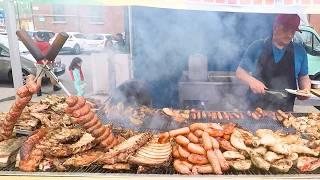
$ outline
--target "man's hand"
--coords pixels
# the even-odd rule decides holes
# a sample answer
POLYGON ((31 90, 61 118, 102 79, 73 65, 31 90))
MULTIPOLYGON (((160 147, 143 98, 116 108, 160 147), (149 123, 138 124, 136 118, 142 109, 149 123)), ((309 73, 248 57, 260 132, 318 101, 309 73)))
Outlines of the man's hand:
POLYGON ((253 93, 258 94, 263 94, 265 93, 265 89, 267 89, 267 87, 260 81, 254 78, 253 77, 251 81, 250 79, 249 86, 250 88, 253 93))

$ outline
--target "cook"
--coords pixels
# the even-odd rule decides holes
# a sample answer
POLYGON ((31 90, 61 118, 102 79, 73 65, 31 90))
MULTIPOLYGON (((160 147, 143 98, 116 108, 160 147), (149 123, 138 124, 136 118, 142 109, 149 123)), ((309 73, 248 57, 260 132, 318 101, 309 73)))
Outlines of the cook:
MULTIPOLYGON (((249 107, 253 108, 260 107, 264 109, 273 110, 281 109, 285 111, 293 111, 295 96, 290 94, 285 98, 278 98, 272 95, 266 94, 266 89, 279 90, 284 90, 285 88, 294 89, 300 89, 309 90, 311 87, 311 82, 308 75, 308 61, 306 52, 302 45, 293 41, 294 34, 299 31, 300 17, 295 14, 281 14, 276 16, 274 21, 272 35, 264 39, 254 41, 247 49, 236 71, 236 77, 249 86, 251 91, 248 93, 249 107)), ((299 99, 306 99, 306 97, 298 96, 299 99)))

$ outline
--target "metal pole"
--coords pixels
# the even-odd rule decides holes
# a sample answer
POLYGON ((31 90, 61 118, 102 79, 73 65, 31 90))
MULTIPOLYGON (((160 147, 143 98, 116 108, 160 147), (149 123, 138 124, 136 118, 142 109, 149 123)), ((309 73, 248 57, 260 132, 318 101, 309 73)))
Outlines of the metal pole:
POLYGON ((23 84, 22 72, 19 49, 18 40, 15 32, 16 32, 17 27, 16 26, 15 9, 13 0, 5 0, 5 15, 6 27, 8 36, 9 48, 10 58, 12 70, 12 74, 14 86, 15 89, 22 86, 23 84))
POLYGON ((127 15, 128 20, 129 41, 129 79, 133 79, 133 48, 132 33, 133 35, 132 30, 133 30, 132 25, 132 7, 130 6, 128 6, 128 17, 127 15))

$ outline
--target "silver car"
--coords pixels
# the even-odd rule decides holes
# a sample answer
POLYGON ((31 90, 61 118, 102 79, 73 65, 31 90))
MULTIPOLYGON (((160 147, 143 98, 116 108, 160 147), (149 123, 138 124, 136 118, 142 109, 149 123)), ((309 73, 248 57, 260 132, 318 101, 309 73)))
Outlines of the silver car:
MULTIPOLYGON (((0 80, 5 81, 12 81, 12 71, 10 59, 8 41, 7 37, 0 37, 0 80)), ((20 58, 21 62, 23 78, 25 80, 27 75, 31 74, 36 75, 36 61, 23 44, 23 43, 19 41, 20 58)), ((65 65, 61 63, 61 60, 57 59, 56 59, 53 70, 56 75, 59 76, 65 73, 65 65)))

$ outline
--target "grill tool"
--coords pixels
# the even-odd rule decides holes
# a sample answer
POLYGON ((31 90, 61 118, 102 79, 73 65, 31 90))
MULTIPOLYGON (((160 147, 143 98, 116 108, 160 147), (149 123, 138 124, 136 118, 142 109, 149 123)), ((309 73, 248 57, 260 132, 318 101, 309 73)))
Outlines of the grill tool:
POLYGON ((266 93, 273 95, 278 98, 280 99, 288 97, 288 95, 285 91, 273 90, 265 90, 266 93))
MULTIPOLYGON (((18 30, 16 33, 19 38, 23 43, 29 51, 34 58, 35 58, 37 62, 43 60, 54 61, 60 50, 69 36, 64 32, 59 33, 54 41, 50 47, 46 55, 43 55, 40 50, 34 43, 33 41, 25 30, 18 30)), ((48 72, 48 73, 57 83, 69 97, 71 95, 70 93, 61 82, 53 72, 51 68, 47 65, 45 65, 42 69, 40 73, 36 76, 35 81, 39 78, 42 73, 48 72)))

